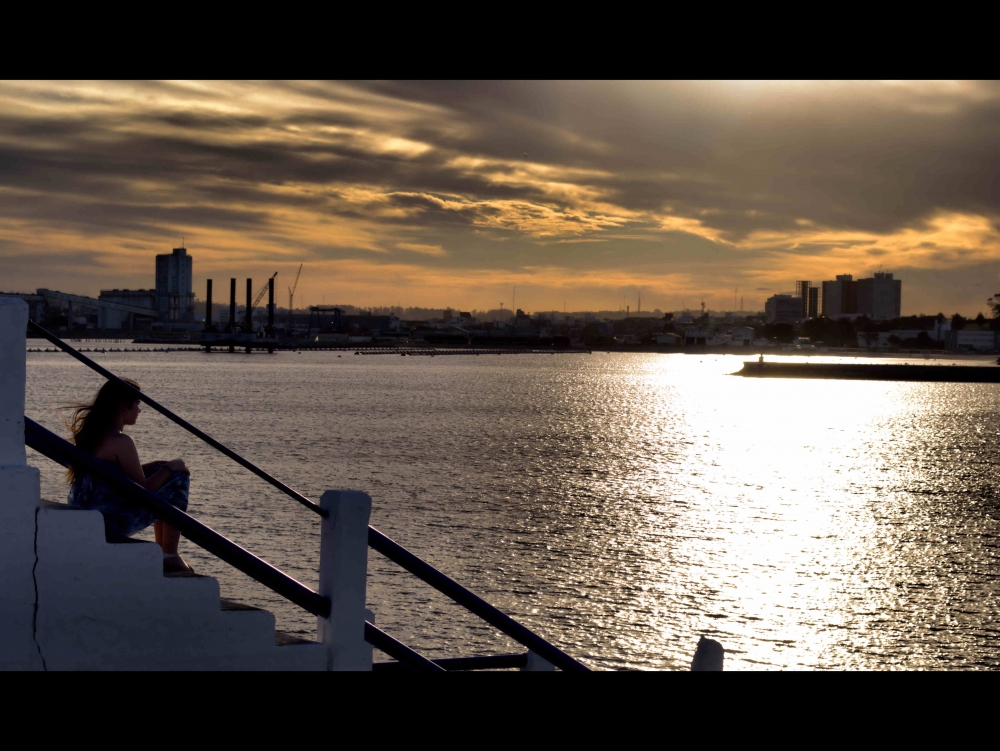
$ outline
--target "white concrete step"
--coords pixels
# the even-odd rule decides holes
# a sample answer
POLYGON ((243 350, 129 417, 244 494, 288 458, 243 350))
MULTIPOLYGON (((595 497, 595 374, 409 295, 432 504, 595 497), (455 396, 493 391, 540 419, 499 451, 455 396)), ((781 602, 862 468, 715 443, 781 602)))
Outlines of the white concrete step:
POLYGON ((141 541, 106 543, 101 513, 73 508, 65 504, 42 501, 37 511, 34 577, 38 594, 34 636, 47 669, 64 670, 294 670, 325 669, 324 646, 316 642, 283 640, 278 648, 273 613, 248 606, 232 607, 221 600, 218 580, 204 576, 165 577, 162 573, 162 554, 157 544, 141 541))

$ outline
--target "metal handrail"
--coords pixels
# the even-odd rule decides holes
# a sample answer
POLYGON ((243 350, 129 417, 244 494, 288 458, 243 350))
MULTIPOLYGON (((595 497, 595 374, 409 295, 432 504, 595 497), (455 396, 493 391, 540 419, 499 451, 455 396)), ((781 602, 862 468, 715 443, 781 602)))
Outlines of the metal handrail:
POLYGON ((364 633, 366 641, 390 656, 396 658, 400 664, 423 671, 443 672, 445 668, 426 658, 379 629, 371 623, 366 620, 364 633))
MULTIPOLYGON (((511 638, 563 670, 576 671, 590 671, 586 666, 470 591, 375 528, 368 526, 368 545, 412 574, 480 617, 511 638)), ((133 392, 136 397, 263 479, 322 516, 327 516, 327 512, 319 506, 203 432, 85 356, 37 324, 29 320, 29 328, 95 371, 133 392)))
POLYGON ((589 671, 589 668, 481 598, 374 528, 369 526, 368 545, 484 620, 499 630, 559 668, 569 671, 589 671))
MULTIPOLYGON (((83 469, 100 479, 123 497, 153 512, 155 516, 179 530, 187 539, 309 612, 323 618, 330 617, 331 601, 174 506, 164 501, 86 452, 69 443, 29 418, 25 416, 25 441, 26 445, 62 465, 83 469)), ((441 672, 442 668, 366 621, 364 629, 365 640, 392 657, 419 670, 441 672)))
MULTIPOLYGON (((467 671, 497 669, 522 668, 526 666, 528 661, 528 653, 515 653, 513 654, 506 654, 450 658, 439 658, 431 660, 434 664, 447 671, 467 671)), ((379 662, 373 664, 373 671, 380 672, 405 671, 413 669, 407 664, 402 662, 379 662)))
POLYGON ((66 343, 37 324, 29 320, 28 328, 111 381, 133 393, 136 398, 144 402, 169 419, 198 437, 231 459, 321 516, 327 517, 327 512, 318 505, 258 467, 160 404, 146 394, 126 383, 120 378, 88 358, 66 343))

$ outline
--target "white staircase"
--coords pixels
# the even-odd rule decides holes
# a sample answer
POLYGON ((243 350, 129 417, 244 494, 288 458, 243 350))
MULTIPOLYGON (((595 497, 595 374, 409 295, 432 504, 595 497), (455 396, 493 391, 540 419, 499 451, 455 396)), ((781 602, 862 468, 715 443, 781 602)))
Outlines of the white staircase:
MULTIPOLYGON (((113 544, 106 543, 102 514, 40 499, 39 470, 26 463, 24 410, 26 305, 20 299, 0 297, 0 670, 314 670, 341 669, 371 669, 371 649, 363 642, 365 561, 348 566, 354 585, 336 593, 341 600, 350 595, 361 604, 348 611, 341 606, 332 619, 319 618, 319 625, 333 635, 323 643, 294 638, 275 631, 275 618, 270 612, 221 599, 218 580, 206 576, 163 577, 161 549, 154 543, 135 541, 113 544)), ((366 515, 349 527, 364 541, 367 528, 366 515)), ((326 565, 335 573, 345 566, 342 561, 326 565)), ((337 543, 327 555, 336 557, 343 545, 337 543)), ((341 576, 327 586, 340 586, 341 576)))
POLYGON ((102 514, 42 500, 36 512, 36 601, 34 639, 45 670, 326 670, 326 652, 323 644, 276 635, 274 615, 267 611, 220 599, 219 581, 209 577, 163 577, 161 548, 149 542, 106 543, 102 514))

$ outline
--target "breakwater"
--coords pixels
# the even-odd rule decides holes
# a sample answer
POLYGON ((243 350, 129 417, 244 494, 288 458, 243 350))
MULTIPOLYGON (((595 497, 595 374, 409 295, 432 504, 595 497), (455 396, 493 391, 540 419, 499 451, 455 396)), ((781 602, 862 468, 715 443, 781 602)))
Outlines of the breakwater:
MULTIPOLYGON (((239 343, 229 352, 248 353, 252 350, 272 352, 276 350, 290 352, 326 352, 353 353, 357 355, 435 356, 459 355, 557 354, 576 353, 590 354, 590 350, 573 348, 547 349, 515 348, 446 348, 354 347, 312 346, 274 346, 239 343)), ((195 346, 153 347, 110 347, 76 348, 83 353, 148 353, 197 352, 202 351, 225 352, 228 344, 224 347, 213 344, 210 349, 209 345, 195 346)), ((62 352, 56 348, 29 347, 26 351, 31 353, 62 352)))
POLYGON ((837 379, 982 383, 1000 383, 1000 367, 980 366, 904 364, 809 363, 783 363, 751 361, 744 363, 742 369, 734 374, 747 377, 837 379))

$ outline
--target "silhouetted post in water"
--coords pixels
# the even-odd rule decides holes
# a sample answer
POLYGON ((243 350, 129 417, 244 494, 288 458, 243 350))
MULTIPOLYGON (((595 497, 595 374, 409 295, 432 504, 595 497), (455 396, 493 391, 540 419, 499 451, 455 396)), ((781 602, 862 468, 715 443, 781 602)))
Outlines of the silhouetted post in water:
MULTIPOLYGON (((274 336, 274 277, 271 277, 268 282, 268 321, 266 334, 269 338, 274 336)), ((274 348, 269 346, 268 352, 273 354, 274 348)))
POLYGON ((212 325, 212 307, 213 285, 213 279, 207 279, 206 298, 206 307, 205 330, 207 331, 211 329, 212 325))
POLYGON ((701 636, 691 666, 691 671, 714 671, 718 672, 723 670, 724 650, 721 644, 714 640, 701 636))
POLYGON ((252 331, 252 307, 252 278, 246 278, 246 306, 244 324, 244 330, 248 332, 252 331))
MULTIPOLYGON (((236 278, 231 278, 230 283, 230 309, 228 329, 230 341, 234 340, 234 335, 236 324, 236 278)), ((229 349, 230 353, 234 352, 234 345, 230 342, 229 349)))
MULTIPOLYGON (((206 289, 206 301, 205 332, 209 332, 213 330, 212 323, 212 303, 213 281, 212 279, 208 279, 206 289)), ((205 344, 205 353, 211 353, 211 347, 209 344, 205 344)))
MULTIPOLYGON (((252 333, 252 278, 246 278, 246 305, 244 327, 244 331, 247 333, 252 333)), ((245 351, 248 355, 251 351, 251 347, 247 346, 245 351)))

